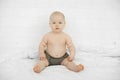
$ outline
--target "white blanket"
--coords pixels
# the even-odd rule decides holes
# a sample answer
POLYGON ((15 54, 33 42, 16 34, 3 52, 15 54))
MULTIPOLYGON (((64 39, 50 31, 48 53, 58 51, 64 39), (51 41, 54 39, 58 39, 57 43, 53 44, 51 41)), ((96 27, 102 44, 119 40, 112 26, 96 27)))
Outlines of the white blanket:
POLYGON ((120 56, 106 56, 104 52, 103 52, 99 54, 94 52, 80 51, 76 53, 75 60, 74 60, 76 64, 82 63, 85 67, 84 71, 78 72, 78 73, 70 71, 63 66, 60 65, 56 66, 50 66, 48 67, 40 73, 34 73, 32 69, 34 65, 35 65, 38 60, 37 55, 35 56, 36 55, 23 56, 17 55, 13 57, 7 59, 7 58, 3 61, 1 61, 0 66, 0 80, 120 80, 119 76, 120 74, 120 68, 119 70, 120 62, 120 58, 117 58, 120 56))

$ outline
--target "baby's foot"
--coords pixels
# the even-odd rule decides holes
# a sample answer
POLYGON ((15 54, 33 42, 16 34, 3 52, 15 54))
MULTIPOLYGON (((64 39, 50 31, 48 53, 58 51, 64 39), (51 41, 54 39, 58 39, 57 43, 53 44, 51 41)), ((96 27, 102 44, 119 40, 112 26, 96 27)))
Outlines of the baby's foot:
POLYGON ((84 66, 82 64, 78 64, 80 65, 77 65, 77 69, 74 71, 77 72, 84 70, 84 66))
POLYGON ((37 65, 33 68, 34 72, 39 73, 40 71, 40 67, 41 66, 37 65))

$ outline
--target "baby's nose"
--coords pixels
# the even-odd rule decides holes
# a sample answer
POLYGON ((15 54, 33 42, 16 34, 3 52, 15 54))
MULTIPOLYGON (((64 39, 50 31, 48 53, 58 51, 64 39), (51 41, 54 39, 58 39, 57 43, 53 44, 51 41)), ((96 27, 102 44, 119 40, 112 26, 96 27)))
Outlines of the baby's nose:
POLYGON ((56 27, 59 27, 57 24, 56 27))

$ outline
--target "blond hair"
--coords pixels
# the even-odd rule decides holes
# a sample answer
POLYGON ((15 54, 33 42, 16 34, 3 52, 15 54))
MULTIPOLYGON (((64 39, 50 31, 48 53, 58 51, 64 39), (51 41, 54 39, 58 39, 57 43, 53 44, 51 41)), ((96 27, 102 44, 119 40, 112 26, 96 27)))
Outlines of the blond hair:
POLYGON ((54 11, 50 16, 50 21, 51 19, 54 15, 61 15, 65 21, 65 17, 63 13, 59 11, 54 11))

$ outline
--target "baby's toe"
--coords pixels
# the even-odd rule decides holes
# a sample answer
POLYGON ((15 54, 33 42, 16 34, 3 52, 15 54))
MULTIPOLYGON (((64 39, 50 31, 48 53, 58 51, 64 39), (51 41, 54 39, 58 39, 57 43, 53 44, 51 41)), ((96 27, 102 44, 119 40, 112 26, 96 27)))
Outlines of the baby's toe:
POLYGON ((77 65, 77 69, 76 72, 78 72, 84 70, 84 66, 82 64, 78 64, 80 65, 77 65))
POLYGON ((33 68, 34 72, 39 73, 40 71, 40 67, 37 65, 33 68))

